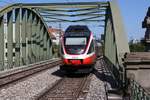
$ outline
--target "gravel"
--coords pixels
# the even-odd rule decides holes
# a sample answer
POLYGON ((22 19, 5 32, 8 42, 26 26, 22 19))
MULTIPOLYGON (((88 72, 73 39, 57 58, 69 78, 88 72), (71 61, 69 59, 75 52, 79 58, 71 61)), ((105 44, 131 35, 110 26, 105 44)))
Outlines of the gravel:
POLYGON ((106 70, 104 61, 101 59, 100 60, 96 62, 95 68, 95 72, 94 70, 90 85, 89 91, 86 97, 86 100, 107 100, 106 91, 106 87, 108 87, 110 85, 105 78, 106 78, 105 76, 107 75, 108 76, 111 74, 106 70))
MULTIPOLYGON (((52 75, 52 73, 57 71, 59 68, 60 67, 57 67, 47 70, 28 78, 28 79, 18 83, 12 86, 6 88, 0 89, 0 100, 35 100, 35 99, 38 95, 42 93, 48 88, 52 86, 57 80, 62 79, 58 76, 54 75, 52 75)), ((97 62, 95 67, 95 71, 93 73, 93 77, 92 75, 91 80, 88 92, 84 100, 106 100, 106 95, 105 86, 109 84, 104 80, 103 74, 108 72, 105 70, 104 63, 100 63, 101 61, 101 60, 97 62)))
POLYGON ((58 80, 62 78, 59 77, 51 74, 54 72, 58 70, 60 68, 58 67, 54 67, 54 68, 41 72, 39 73, 41 74, 36 74, 23 81, 19 82, 12 86, 10 86, 6 88, 0 89, 0 100, 31 100, 35 99, 36 96, 49 87, 50 87, 58 80))
POLYGON ((94 75, 93 75, 91 80, 90 87, 89 91, 87 95, 86 100, 106 100, 106 95, 104 86, 104 82, 100 80, 94 75))

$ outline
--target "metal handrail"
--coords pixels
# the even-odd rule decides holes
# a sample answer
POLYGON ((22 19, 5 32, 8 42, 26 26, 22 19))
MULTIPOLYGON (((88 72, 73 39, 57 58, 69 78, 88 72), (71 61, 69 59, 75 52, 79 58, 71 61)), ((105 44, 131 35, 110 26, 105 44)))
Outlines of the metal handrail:
POLYGON ((130 96, 131 100, 150 100, 150 93, 149 95, 148 91, 145 90, 140 84, 135 81, 136 80, 131 79, 130 81, 130 85, 131 95, 130 96))

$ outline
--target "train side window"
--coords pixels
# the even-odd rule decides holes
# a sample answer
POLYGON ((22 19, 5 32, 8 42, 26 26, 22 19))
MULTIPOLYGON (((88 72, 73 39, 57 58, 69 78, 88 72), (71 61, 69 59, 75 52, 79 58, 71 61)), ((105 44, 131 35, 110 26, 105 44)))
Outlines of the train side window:
POLYGON ((92 39, 92 41, 89 48, 88 53, 88 54, 93 52, 94 50, 94 41, 92 39))

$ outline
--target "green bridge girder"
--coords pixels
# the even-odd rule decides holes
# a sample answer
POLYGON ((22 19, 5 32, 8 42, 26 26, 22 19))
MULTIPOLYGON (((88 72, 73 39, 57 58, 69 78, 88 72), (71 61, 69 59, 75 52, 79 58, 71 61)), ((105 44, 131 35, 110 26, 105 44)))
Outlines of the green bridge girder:
POLYGON ((105 58, 109 61, 112 66, 110 67, 117 79, 123 81, 124 77, 124 68, 122 60, 123 57, 126 52, 129 52, 129 48, 125 31, 123 25, 121 17, 118 6, 117 7, 116 1, 111 1, 109 2, 87 2, 53 3, 37 3, 23 4, 21 3, 8 6, 0 10, 0 44, 1 42, 0 49, 0 62, 0 68, 1 70, 13 68, 15 66, 20 66, 33 63, 44 60, 52 58, 53 54, 52 53, 52 44, 48 34, 48 28, 47 24, 50 22, 96 22, 101 23, 104 28, 105 39, 104 46, 105 46, 104 53, 105 58), (6 24, 8 28, 6 29, 4 24, 6 24))
POLYGON ((106 13, 105 28, 105 41, 104 45, 105 47, 104 54, 106 58, 109 62, 107 63, 110 63, 110 69, 114 75, 116 79, 117 81, 118 79, 118 84, 123 85, 125 84, 125 70, 122 59, 124 58, 124 54, 130 52, 127 37, 127 33, 126 35, 122 20, 121 18, 122 18, 118 7, 116 3, 117 2, 110 2, 109 5, 110 5, 107 9, 106 13))
POLYGON ((1 34, 0 40, 1 42, 0 49, 1 47, 0 52, 1 53, 0 60, 1 64, 0 65, 0 69, 3 70, 12 69, 12 68, 21 66, 33 63, 44 60, 52 58, 52 43, 50 37, 49 38, 48 28, 47 26, 40 15, 34 10, 20 6, 20 4, 16 4, 9 6, 1 10, 0 11, 0 36, 1 34))

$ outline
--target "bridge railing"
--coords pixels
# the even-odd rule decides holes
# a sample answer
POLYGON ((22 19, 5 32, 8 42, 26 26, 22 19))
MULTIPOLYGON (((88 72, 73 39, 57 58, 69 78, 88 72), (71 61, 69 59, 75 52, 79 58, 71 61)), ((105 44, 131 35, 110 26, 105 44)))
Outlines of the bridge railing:
POLYGON ((150 94, 140 85, 134 80, 132 79, 130 79, 130 90, 131 94, 130 92, 131 95, 130 96, 131 100, 150 100, 150 94))
POLYGON ((126 89, 126 93, 130 94, 131 100, 150 100, 150 87, 149 83, 150 84, 149 80, 150 80, 149 74, 150 68, 149 69, 150 63, 150 53, 148 52, 130 52, 125 55, 124 62, 125 67, 126 71, 126 87, 129 87, 127 88, 126 89))

